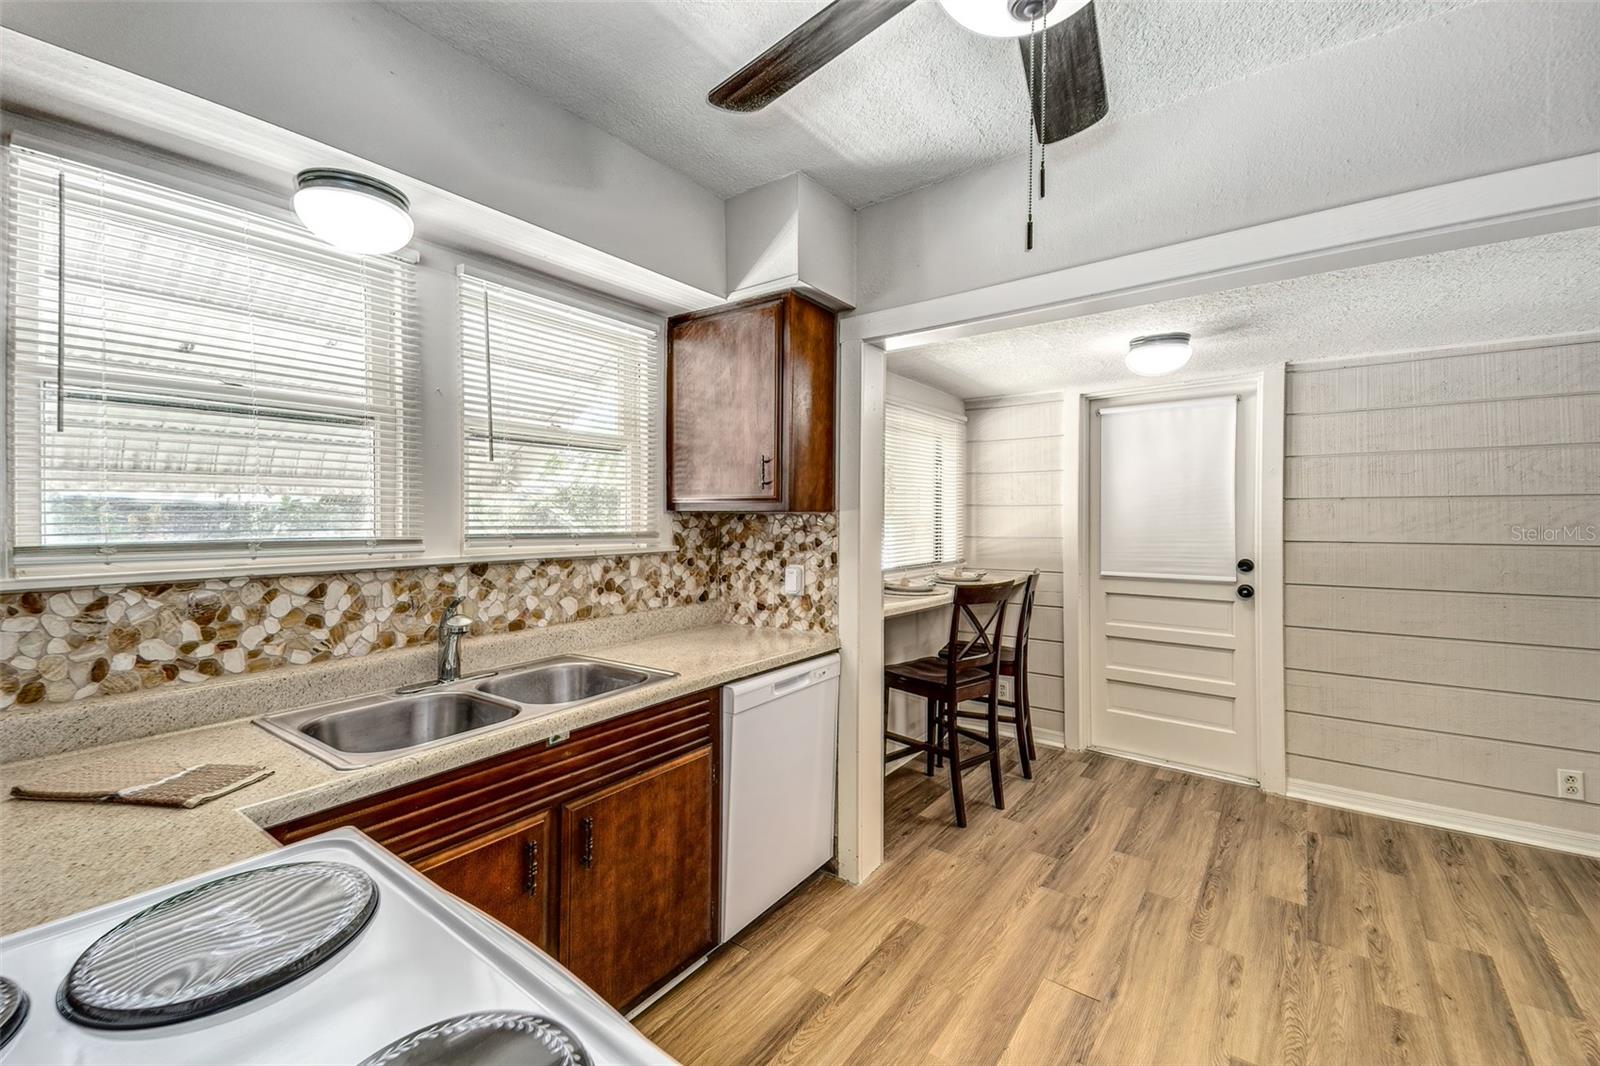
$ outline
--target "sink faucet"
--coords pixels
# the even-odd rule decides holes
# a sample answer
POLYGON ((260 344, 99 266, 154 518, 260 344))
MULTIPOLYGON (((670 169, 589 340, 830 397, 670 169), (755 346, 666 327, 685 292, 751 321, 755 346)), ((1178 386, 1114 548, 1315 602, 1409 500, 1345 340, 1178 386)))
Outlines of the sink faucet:
POLYGON ((438 671, 437 682, 443 684, 461 679, 460 660, 460 639, 471 631, 471 620, 458 612, 464 600, 458 596, 450 599, 445 608, 438 629, 438 671))
POLYGON ((460 681, 464 682, 494 676, 498 671, 490 670, 463 676, 461 672, 460 647, 461 638, 470 633, 472 620, 459 612, 464 598, 457 596, 449 600, 442 614, 438 627, 437 675, 435 679, 402 686, 395 691, 401 696, 426 691, 435 687, 460 681))

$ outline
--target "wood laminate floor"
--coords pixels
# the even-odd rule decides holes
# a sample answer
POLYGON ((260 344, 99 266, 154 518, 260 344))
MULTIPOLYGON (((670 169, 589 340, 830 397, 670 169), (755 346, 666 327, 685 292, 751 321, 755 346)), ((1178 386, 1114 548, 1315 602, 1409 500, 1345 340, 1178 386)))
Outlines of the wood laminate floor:
POLYGON ((636 1021, 644 1032, 685 1063, 1184 1063, 1600 1063, 1600 862, 1286 800, 1230 784, 1090 753, 1044 751, 1033 782, 1006 774, 1007 811, 994 811, 983 767, 966 775, 970 825, 962 831, 951 825, 947 781, 904 768, 888 779, 887 862, 864 887, 816 876, 636 1021))

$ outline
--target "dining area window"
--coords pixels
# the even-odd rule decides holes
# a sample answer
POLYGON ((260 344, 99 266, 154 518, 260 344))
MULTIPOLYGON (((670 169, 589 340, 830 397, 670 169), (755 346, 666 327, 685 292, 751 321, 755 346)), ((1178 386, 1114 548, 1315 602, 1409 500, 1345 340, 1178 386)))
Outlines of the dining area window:
POLYGON ((885 409, 884 517, 881 567, 885 572, 959 564, 965 557, 966 467, 966 419, 891 401, 885 409))

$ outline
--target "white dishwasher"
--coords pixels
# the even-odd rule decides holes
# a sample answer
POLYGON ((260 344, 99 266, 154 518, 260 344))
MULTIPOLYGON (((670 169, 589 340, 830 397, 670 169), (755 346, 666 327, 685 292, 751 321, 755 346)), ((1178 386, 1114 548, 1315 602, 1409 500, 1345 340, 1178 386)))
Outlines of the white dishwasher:
POLYGON ((834 653, 751 678, 722 688, 722 858, 720 942, 727 940, 833 857, 836 740, 840 660, 834 653))

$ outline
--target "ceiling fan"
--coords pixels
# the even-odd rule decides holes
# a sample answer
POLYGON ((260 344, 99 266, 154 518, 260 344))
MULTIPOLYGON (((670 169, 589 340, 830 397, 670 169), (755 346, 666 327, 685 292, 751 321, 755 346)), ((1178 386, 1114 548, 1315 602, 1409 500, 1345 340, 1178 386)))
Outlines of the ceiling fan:
MULTIPOLYGON (((1030 100, 1029 211, 1026 248, 1032 249, 1032 148, 1035 139, 1041 146, 1069 137, 1098 121, 1108 110, 1094 6, 1091 0, 938 0, 961 26, 988 37, 1017 37, 1030 100)), ((761 110, 915 2, 911 0, 835 0, 709 92, 707 101, 719 108, 737 113, 761 110)), ((1039 197, 1045 194, 1043 155, 1040 151, 1039 197)))

